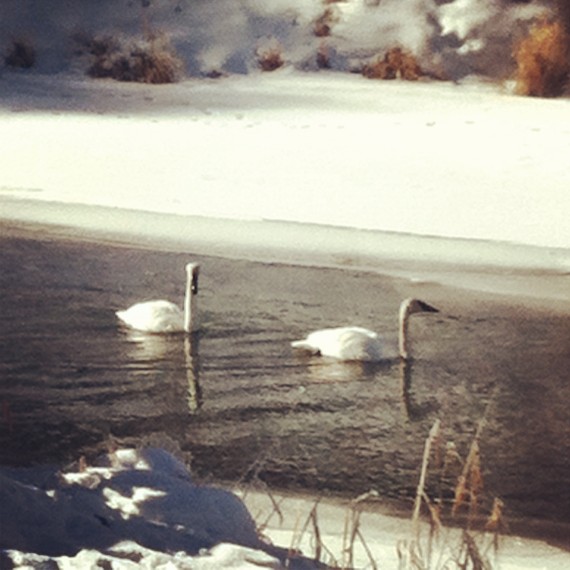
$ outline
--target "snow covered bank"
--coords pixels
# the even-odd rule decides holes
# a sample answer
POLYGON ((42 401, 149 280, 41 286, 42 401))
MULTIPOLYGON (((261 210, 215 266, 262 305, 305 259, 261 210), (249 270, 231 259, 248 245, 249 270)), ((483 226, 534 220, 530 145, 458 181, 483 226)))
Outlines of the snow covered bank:
POLYGON ((286 560, 289 568, 310 569, 319 565, 262 541, 253 520, 242 502, 231 492, 218 488, 195 485, 184 466, 172 456, 159 449, 147 449, 139 452, 124 449, 100 458, 96 466, 87 466, 80 462, 73 471, 1 469, 0 548, 7 551, 0 560, 3 569, 10 558, 16 567, 37 567, 49 557, 57 559, 67 568, 82 568, 110 564, 115 568, 197 568, 202 570, 224 568, 255 568, 260 567, 283 568, 286 560))
POLYGON ((516 0, 451 0, 444 3, 437 0, 411 0, 404 5, 396 0, 377 0, 334 2, 295 0, 219 0, 215 2, 193 2, 185 0, 164 3, 148 1, 121 4, 108 0, 96 2, 77 0, 72 9, 64 2, 52 2, 48 9, 42 0, 30 0, 23 5, 20 0, 4 0, 0 25, 0 47, 4 53, 14 41, 26 42, 34 49, 34 65, 44 72, 63 71, 85 63, 85 53, 81 54, 81 39, 93 37, 112 37, 124 42, 153 33, 163 34, 171 41, 191 75, 205 75, 213 72, 245 73, 257 67, 256 50, 268 41, 282 51, 284 61, 298 68, 314 70, 317 66, 317 52, 326 54, 326 65, 338 70, 350 68, 352 62, 397 46, 413 52, 423 66, 455 78, 474 70, 494 76, 512 70, 511 53, 513 44, 533 18, 554 12, 558 4, 561 19, 568 15, 563 3, 550 0, 528 0, 523 3, 516 0))
POLYGON ((467 84, 371 82, 360 77, 330 73, 302 74, 286 70, 278 73, 153 87, 50 77, 10 77, 0 82, 0 93, 6 107, 20 112, 3 112, 0 118, 3 132, 0 148, 1 194, 38 200, 109 206, 176 214, 247 220, 277 220, 434 236, 506 242, 555 248, 569 248, 570 174, 566 158, 570 135, 570 101, 516 98, 484 83, 467 84))
MULTIPOLYGON (((326 567, 291 551, 299 548, 310 557, 320 543, 324 558, 340 560, 346 555, 347 539, 346 518, 351 505, 323 500, 317 503, 306 498, 265 493, 248 492, 242 495, 244 503, 234 494, 219 488, 195 485, 182 463, 160 449, 127 450, 122 449, 101 458, 91 467, 82 462, 61 471, 45 468, 31 470, 1 469, 0 550, 1 568, 43 568, 51 560, 62 568, 111 567, 123 570, 135 568, 223 569, 288 568, 306 570, 326 567), (316 514, 315 525, 306 527, 313 510, 316 514), (265 539, 261 539, 256 525, 260 525, 265 539)), ((411 536, 410 522, 380 514, 363 506, 358 523, 362 539, 351 548, 354 568, 371 568, 371 558, 379 567, 393 570, 399 567, 397 545, 411 536)), ((501 541, 498 554, 493 556, 497 568, 504 570, 544 569, 561 570, 570 565, 570 554, 541 542, 505 536, 501 541)), ((444 530, 441 540, 447 549, 459 541, 459 531, 444 530)))

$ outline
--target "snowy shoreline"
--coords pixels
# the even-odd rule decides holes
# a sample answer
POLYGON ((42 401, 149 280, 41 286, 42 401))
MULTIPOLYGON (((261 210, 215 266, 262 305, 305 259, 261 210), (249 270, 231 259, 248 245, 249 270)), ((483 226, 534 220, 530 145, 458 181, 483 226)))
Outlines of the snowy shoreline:
POLYGON ((237 220, 178 215, 71 203, 58 203, 0 196, 0 220, 5 236, 19 234, 104 243, 155 250, 184 251, 231 259, 366 271, 404 279, 414 282, 431 282, 462 289, 518 297, 530 303, 542 303, 562 311, 570 310, 570 299, 567 283, 570 266, 570 250, 496 242, 433 237, 278 221, 237 220))
MULTIPOLYGON (((37 568, 51 560, 69 569, 109 563, 124 570, 138 567, 157 568, 171 567, 207 570, 230 568, 246 570, 261 567, 313 570, 329 567, 310 561, 319 544, 327 549, 324 558, 346 563, 347 517, 353 508, 351 502, 279 493, 247 490, 229 491, 220 487, 195 484, 182 462, 163 450, 150 448, 140 450, 120 449, 101 457, 92 466, 81 461, 57 471, 53 468, 25 469, 0 469, 0 493, 3 497, 0 521, 7 534, 0 538, 4 551, 0 556, 0 563, 16 568, 37 568), (318 518, 314 520, 320 534, 317 540, 315 528, 304 528, 316 508, 318 518), (36 533, 27 531, 36 526, 36 533)), ((354 568, 370 567, 370 557, 383 568, 400 569, 398 549, 415 534, 411 521, 379 513, 365 503, 359 509, 359 530, 362 541, 351 546, 354 568)), ((486 553, 497 567, 506 570, 538 569, 561 570, 570 563, 570 553, 543 541, 512 536, 502 536, 497 554, 486 553)), ((444 527, 437 544, 447 556, 452 556, 460 538, 460 530, 444 527)), ((427 526, 422 525, 422 535, 426 541, 427 526)), ((491 541, 479 536, 484 545, 491 541)))

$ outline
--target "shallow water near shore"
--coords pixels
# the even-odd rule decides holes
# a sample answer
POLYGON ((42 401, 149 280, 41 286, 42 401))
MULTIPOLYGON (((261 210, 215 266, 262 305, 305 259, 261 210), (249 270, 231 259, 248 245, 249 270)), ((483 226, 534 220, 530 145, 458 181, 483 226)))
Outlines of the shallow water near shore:
MULTIPOLYGON (((465 292, 429 282, 414 282, 368 272, 252 262, 192 255, 202 266, 200 289, 201 332, 192 337, 143 335, 120 328, 113 312, 147 298, 183 299, 185 254, 81 243, 5 237, 0 251, 2 328, 0 337, 2 358, 0 444, 0 464, 25 465, 65 461, 100 452, 115 444, 154 444, 169 448, 190 460, 195 474, 220 480, 261 479, 275 487, 354 496, 373 488, 407 508, 415 492, 425 437, 436 418, 442 419, 444 438, 454 441, 463 458, 483 418, 480 443, 486 492, 503 498, 509 516, 570 524, 570 426, 568 419, 570 353, 568 316, 512 298, 465 292), (415 360, 406 370, 395 357, 371 366, 306 357, 293 351, 288 344, 313 329, 342 324, 358 324, 376 329, 392 340, 397 335, 397 309, 401 299, 412 294, 438 306, 440 314, 415 316, 411 330, 415 360), (407 394, 401 389, 404 381, 412 387, 407 394)), ((438 491, 435 475, 429 489, 438 491)))

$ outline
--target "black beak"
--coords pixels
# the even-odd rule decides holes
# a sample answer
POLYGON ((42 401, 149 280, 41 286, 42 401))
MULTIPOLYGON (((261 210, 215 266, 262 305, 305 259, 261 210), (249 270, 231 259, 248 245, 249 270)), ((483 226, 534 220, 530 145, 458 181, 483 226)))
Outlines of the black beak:
POLYGON ((195 271, 192 276, 191 289, 192 294, 194 294, 194 295, 198 293, 198 271, 195 271))
POLYGON ((423 312, 438 312, 440 311, 436 308, 422 301, 419 301, 419 304, 423 312))

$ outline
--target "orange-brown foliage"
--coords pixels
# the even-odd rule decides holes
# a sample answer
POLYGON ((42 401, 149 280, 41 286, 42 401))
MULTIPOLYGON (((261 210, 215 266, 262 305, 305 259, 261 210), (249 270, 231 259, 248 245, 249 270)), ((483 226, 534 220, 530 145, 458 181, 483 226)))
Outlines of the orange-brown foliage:
POLYGON ((414 55, 398 47, 393 47, 383 57, 379 57, 364 66, 362 72, 365 77, 372 79, 393 79, 400 78, 408 80, 416 80, 424 74, 414 55))
POLYGON ((553 97, 561 94, 568 79, 570 68, 570 38, 561 23, 543 20, 532 27, 528 35, 515 47, 514 56, 517 65, 516 78, 516 93, 523 95, 541 97, 553 97))

